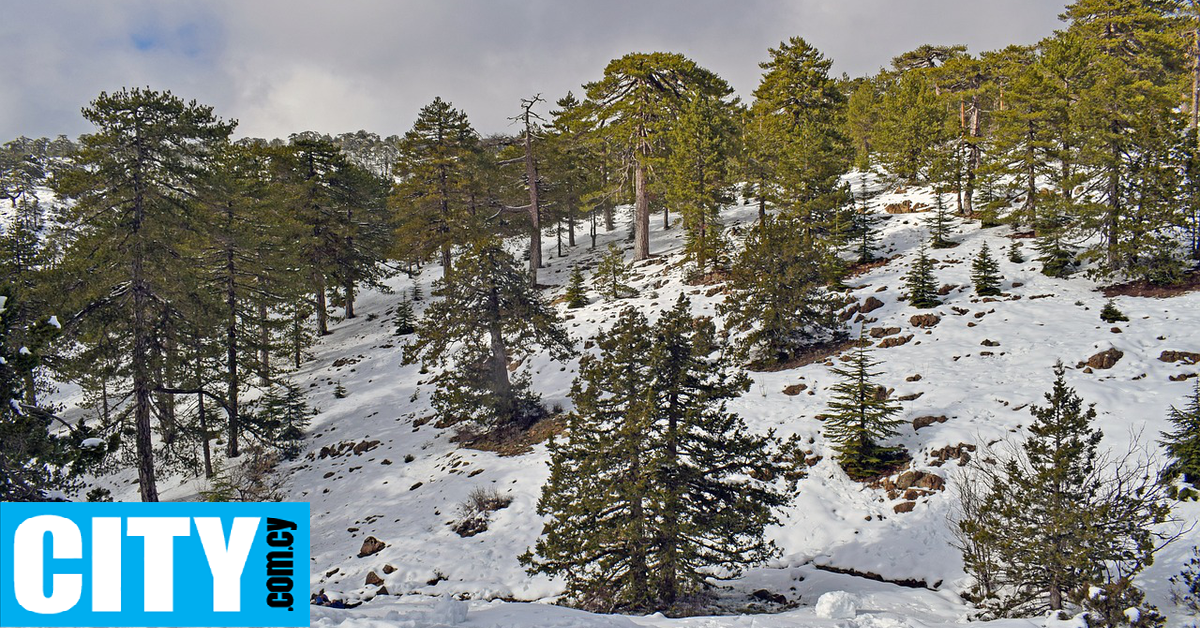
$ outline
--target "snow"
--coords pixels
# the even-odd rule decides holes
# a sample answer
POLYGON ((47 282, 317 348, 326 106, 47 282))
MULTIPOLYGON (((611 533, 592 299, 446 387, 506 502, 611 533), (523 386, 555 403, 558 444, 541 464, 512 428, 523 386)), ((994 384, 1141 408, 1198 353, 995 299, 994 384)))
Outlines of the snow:
POLYGON ((843 591, 833 591, 821 595, 813 609, 817 617, 829 619, 850 619, 856 616, 858 609, 858 601, 853 594, 843 591))
POLYGON ((96 448, 104 446, 104 440, 99 438, 88 438, 83 440, 80 444, 81 448, 88 449, 96 448))
POLYGON ((56 315, 51 315, 47 323, 57 329, 61 329, 62 327, 56 315))
MULTIPOLYGON (((876 628, 963 625, 974 611, 957 595, 969 585, 950 530, 957 482, 970 480, 954 458, 938 465, 931 452, 949 446, 1022 439, 1030 422, 1029 405, 1042 403, 1056 359, 1067 365, 1066 381, 1097 408, 1107 450, 1124 453, 1136 440, 1154 455, 1169 406, 1180 404, 1195 382, 1167 378, 1199 368, 1157 360, 1162 350, 1200 351, 1200 292, 1166 299, 1118 297, 1113 301, 1131 319, 1114 334, 1097 316, 1106 299, 1087 278, 1054 279, 1040 275, 1037 262, 1011 263, 1006 255, 1011 230, 955 222, 955 248, 931 251, 939 284, 955 284, 936 309, 916 310, 900 299, 903 276, 925 233, 922 214, 887 215, 881 207, 895 202, 931 203, 929 189, 912 189, 902 194, 884 193, 870 205, 880 216, 881 253, 897 259, 849 281, 854 299, 879 298, 885 305, 869 314, 863 327, 897 327, 914 338, 901 346, 874 351, 894 396, 921 395, 902 404, 904 418, 945 415, 949 419, 917 431, 905 426, 896 440, 912 453, 915 469, 943 477, 948 489, 917 497, 913 511, 898 514, 884 491, 852 481, 835 464, 816 415, 825 411, 834 377, 822 362, 775 372, 754 372, 752 390, 729 404, 756 431, 796 437, 822 459, 809 469, 797 495, 767 534, 782 549, 779 558, 734 580, 716 582, 725 616, 680 618, 595 615, 554 605, 563 583, 527 573, 516 558, 534 543, 542 527, 535 505, 548 472, 545 444, 515 457, 465 448, 452 440, 456 430, 431 420, 429 375, 402 361, 403 338, 394 336, 393 309, 416 283, 428 301, 440 269, 428 266, 414 280, 402 275, 388 282, 393 293, 363 292, 358 317, 337 324, 294 378, 317 409, 302 458, 281 468, 286 499, 311 502, 313 532, 311 590, 361 605, 353 609, 312 608, 313 627, 462 626, 660 627, 797 626, 876 628), (492 514, 488 531, 463 539, 450 528, 468 495, 482 486, 513 498, 511 505, 492 514), (985 302, 970 291, 970 261, 986 241, 999 261, 1006 296, 985 302), (769 614, 746 614, 751 592, 761 589, 784 596, 797 607, 769 614), (1125 353, 1113 369, 1085 373, 1075 364, 1112 345, 1125 353), (910 588, 822 570, 823 565, 926 583, 928 588, 910 588), (321 457, 322 449, 379 440, 369 451, 321 457), (940 323, 927 331, 909 324, 911 315, 928 312, 941 316, 940 323), (356 556, 367 535, 388 545, 374 556, 356 556), (371 571, 382 579, 389 596, 363 583, 371 571), (809 388, 795 397, 781 391, 798 382, 809 388), (337 381, 350 393, 342 400, 333 395, 337 381)), ((632 305, 653 319, 683 293, 691 298, 695 315, 713 316, 723 296, 706 286, 686 286, 679 263, 684 232, 677 226, 665 231, 658 222, 651 229, 653 259, 631 266, 638 297, 607 303, 590 291, 588 307, 561 311, 578 346, 612 324, 621 309, 632 305)), ((628 222, 621 222, 590 249, 586 233, 566 257, 557 257, 553 240, 546 242, 541 280, 550 299, 561 295, 573 265, 593 265, 610 241, 627 247, 628 222)), ((1138 578, 1173 627, 1187 622, 1172 602, 1168 577, 1179 572, 1200 536, 1200 530, 1190 530, 1138 578)), ((579 358, 560 364, 538 354, 524 361, 546 406, 570 409, 569 391, 579 358)), ((193 499, 205 486, 202 480, 164 478, 159 488, 163 499, 193 499)), ((118 499, 137 499, 136 475, 128 471, 96 480, 118 499)), ((991 622, 996 628, 1081 625, 1081 620, 1038 619, 991 622)), ((756 218, 756 206, 734 206, 722 214, 727 224, 745 226, 756 218)), ((1200 503, 1178 504, 1175 514, 1188 522, 1200 518, 1200 503)), ((858 176, 847 178, 857 192, 858 176)))

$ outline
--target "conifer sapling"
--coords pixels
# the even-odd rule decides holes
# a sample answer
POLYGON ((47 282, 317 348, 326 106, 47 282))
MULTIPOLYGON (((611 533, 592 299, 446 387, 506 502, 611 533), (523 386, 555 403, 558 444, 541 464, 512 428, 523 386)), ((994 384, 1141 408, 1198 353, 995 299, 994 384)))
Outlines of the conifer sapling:
POLYGON ((566 303, 568 308, 574 309, 586 306, 588 302, 584 280, 582 272, 578 266, 573 266, 565 294, 566 303))
POLYGON ((980 296, 995 296, 1001 294, 1001 277, 999 273, 999 265, 991 255, 986 240, 972 263, 972 271, 971 276, 976 294, 980 296))
POLYGON ((905 277, 908 302, 915 307, 924 309, 935 307, 941 303, 938 297, 936 279, 933 274, 933 263, 928 254, 926 245, 922 243, 918 256, 909 272, 905 277))

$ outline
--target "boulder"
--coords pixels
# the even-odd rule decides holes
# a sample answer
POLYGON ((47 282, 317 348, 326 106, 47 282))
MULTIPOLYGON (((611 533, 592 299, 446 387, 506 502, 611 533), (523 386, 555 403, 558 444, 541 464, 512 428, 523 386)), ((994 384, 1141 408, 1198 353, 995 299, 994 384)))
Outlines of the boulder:
POLYGON ((901 328, 897 327, 890 327, 886 328, 880 327, 876 327, 869 330, 868 335, 873 338, 879 338, 900 333, 901 328))
POLYGON ((786 395, 795 396, 806 390, 808 388, 806 384, 799 383, 785 387, 782 392, 786 395))
POLYGON ((1195 364, 1200 363, 1200 353, 1192 352, 1168 350, 1164 350, 1160 355, 1158 359, 1164 362, 1185 362, 1189 364, 1195 364))
POLYGON ((1123 352, 1115 348, 1112 348, 1098 353, 1090 357, 1086 363, 1088 367, 1095 369, 1110 369, 1124 356, 1123 352))
POLYGON ((912 422, 915 431, 932 425, 936 423, 945 423, 948 419, 945 415, 937 416, 928 415, 915 418, 912 422))
POLYGON ((386 544, 372 536, 368 536, 364 541, 358 555, 360 558, 376 554, 386 547, 386 544))
POLYGON ((382 570, 385 575, 390 574, 396 571, 395 567, 389 564, 385 564, 382 570))
POLYGON ((911 340, 914 336, 910 334, 906 336, 896 336, 883 339, 878 345, 879 348, 889 348, 899 346, 905 344, 911 340))
POLYGON ((941 319, 939 315, 927 313, 928 314, 923 314, 915 315, 910 318, 910 324, 919 328, 929 328, 937 325, 941 319))
POLYGON ((760 589, 751 593, 750 597, 757 600, 782 605, 787 603, 787 598, 783 595, 771 592, 765 589, 760 589))
POLYGON ((893 509, 896 514, 911 512, 913 511, 916 505, 916 501, 905 501, 895 505, 893 509))
POLYGON ((381 577, 377 575, 374 571, 370 571, 366 577, 365 582, 366 585, 381 586, 384 582, 381 577))
POLYGON ((945 489, 945 482, 943 478, 935 474, 930 473, 926 473, 916 482, 915 486, 924 489, 931 491, 940 491, 945 489))
POLYGON ((859 311, 863 313, 869 313, 881 307, 885 304, 880 300, 873 296, 869 296, 859 307, 859 311))
POLYGON ((914 485, 925 475, 922 471, 911 470, 903 473, 897 477, 895 484, 896 488, 902 490, 906 490, 914 485))
POLYGON ((988 339, 984 339, 981 343, 982 346, 995 347, 1000 345, 999 341, 995 341, 988 339))

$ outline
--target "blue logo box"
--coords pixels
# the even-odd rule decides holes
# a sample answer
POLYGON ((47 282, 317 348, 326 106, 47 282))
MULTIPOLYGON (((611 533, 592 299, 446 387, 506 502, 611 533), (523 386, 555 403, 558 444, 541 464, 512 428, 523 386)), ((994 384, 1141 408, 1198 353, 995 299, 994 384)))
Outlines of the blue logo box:
POLYGON ((0 503, 0 627, 126 627, 149 626, 178 627, 309 627, 309 503, 0 503))

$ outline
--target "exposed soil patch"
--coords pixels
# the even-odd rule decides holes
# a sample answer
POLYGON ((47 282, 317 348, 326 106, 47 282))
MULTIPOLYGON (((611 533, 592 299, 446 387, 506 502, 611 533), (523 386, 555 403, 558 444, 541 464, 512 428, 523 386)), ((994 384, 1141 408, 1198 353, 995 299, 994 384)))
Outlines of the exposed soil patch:
POLYGON ((499 428, 487 431, 475 431, 479 428, 462 427, 450 440, 458 443, 464 448, 496 453, 502 456, 514 456, 526 454, 531 451, 533 446, 547 440, 553 435, 561 432, 565 427, 565 421, 559 415, 540 420, 527 430, 510 427, 499 428))
POLYGON ((1102 288, 1101 291, 1106 297, 1127 296, 1161 298, 1168 298, 1200 290, 1200 270, 1194 270, 1186 274, 1182 282, 1171 286, 1163 286, 1151 284, 1145 281, 1133 281, 1102 288))
POLYGON ((834 355, 855 347, 858 339, 847 339, 812 345, 787 362, 766 364, 756 361, 748 366, 748 370, 755 372, 775 372, 797 368, 822 361, 834 355))

